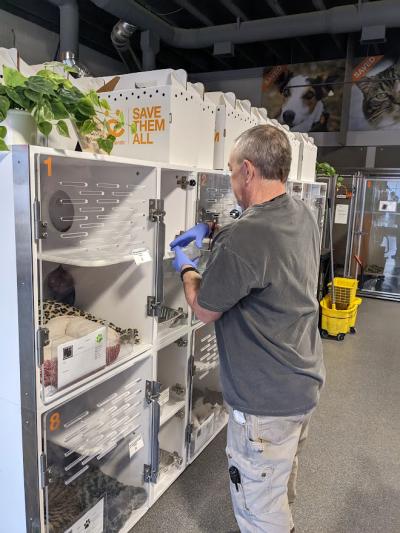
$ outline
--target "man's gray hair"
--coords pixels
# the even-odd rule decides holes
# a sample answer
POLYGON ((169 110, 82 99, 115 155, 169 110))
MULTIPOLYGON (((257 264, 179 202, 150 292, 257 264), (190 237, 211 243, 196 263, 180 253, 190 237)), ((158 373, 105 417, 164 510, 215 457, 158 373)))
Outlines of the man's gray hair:
POLYGON ((246 159, 252 162, 255 167, 259 170, 263 178, 279 180, 284 183, 286 182, 289 174, 291 162, 291 147, 287 135, 281 130, 276 127, 269 125, 259 125, 249 129, 244 132, 236 139, 234 147, 234 154, 238 163, 242 163, 246 159))

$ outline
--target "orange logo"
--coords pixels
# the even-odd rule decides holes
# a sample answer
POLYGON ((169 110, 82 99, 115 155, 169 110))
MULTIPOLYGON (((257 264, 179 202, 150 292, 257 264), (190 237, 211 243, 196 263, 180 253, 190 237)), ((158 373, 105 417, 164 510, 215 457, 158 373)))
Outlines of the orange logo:
POLYGON ((114 127, 112 127, 116 124, 118 124, 118 120, 114 119, 110 119, 107 121, 109 128, 109 132, 116 137, 119 137, 125 133, 125 129, 123 127, 119 129, 117 129, 114 127))

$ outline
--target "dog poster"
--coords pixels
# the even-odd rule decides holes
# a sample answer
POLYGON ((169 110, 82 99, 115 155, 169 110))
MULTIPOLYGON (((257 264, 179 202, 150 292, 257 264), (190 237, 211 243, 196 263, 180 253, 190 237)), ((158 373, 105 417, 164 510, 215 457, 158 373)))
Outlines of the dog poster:
POLYGON ((349 129, 353 131, 388 130, 395 130, 400 129, 400 64, 397 59, 380 55, 359 59, 354 66, 352 74, 352 89, 349 122, 349 129))
POLYGON ((281 65, 266 69, 263 76, 262 95, 262 104, 267 110, 269 117, 277 119, 280 123, 288 125, 292 131, 305 132, 335 132, 340 131, 340 126, 342 105, 343 85, 345 73, 345 60, 331 60, 318 62, 281 65))

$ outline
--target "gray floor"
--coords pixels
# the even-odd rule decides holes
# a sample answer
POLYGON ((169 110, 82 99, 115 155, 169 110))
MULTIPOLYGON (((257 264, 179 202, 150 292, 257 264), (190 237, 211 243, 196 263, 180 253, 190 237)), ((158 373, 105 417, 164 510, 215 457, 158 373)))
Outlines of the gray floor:
MULTIPOLYGON (((295 514, 296 533, 400 533, 400 304, 365 299, 359 312, 358 333, 354 336, 347 336, 342 343, 332 340, 324 341, 325 357, 328 378, 319 407, 314 416, 308 442, 302 460, 295 514)), ((135 527, 132 533, 146 533, 157 531, 164 533, 232 533, 238 531, 231 509, 228 493, 228 481, 224 450, 225 433, 222 433, 185 472, 135 527)))

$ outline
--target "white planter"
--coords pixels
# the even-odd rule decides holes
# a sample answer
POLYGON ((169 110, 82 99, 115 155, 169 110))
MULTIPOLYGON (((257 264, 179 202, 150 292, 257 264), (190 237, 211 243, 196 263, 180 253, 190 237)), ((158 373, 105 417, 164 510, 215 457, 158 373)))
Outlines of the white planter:
POLYGON ((21 144, 29 144, 36 145, 37 143, 38 132, 35 121, 29 112, 18 110, 9 110, 5 121, 1 122, 0 125, 7 127, 7 134, 5 138, 5 143, 9 146, 21 144))

